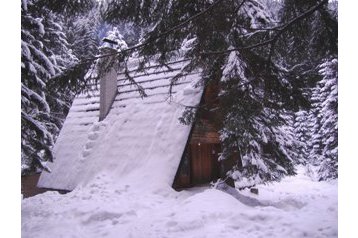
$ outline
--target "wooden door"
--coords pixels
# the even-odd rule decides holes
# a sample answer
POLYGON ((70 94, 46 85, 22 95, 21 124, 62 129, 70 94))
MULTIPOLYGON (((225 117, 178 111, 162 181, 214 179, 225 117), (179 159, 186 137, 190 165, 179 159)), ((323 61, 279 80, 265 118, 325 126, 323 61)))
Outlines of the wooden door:
POLYGON ((219 162, 217 161, 217 157, 219 150, 218 144, 204 144, 196 143, 191 145, 191 175, 192 183, 195 184, 206 183, 211 181, 214 179, 218 178, 219 174, 219 162))

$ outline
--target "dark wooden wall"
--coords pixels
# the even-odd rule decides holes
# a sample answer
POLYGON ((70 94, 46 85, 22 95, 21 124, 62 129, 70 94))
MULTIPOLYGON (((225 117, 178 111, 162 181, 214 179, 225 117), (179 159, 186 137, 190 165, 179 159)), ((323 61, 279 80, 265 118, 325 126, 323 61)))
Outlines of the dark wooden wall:
POLYGON ((191 137, 190 144, 204 143, 213 144, 220 144, 219 134, 214 124, 209 121, 211 120, 205 119, 200 119, 195 125, 193 129, 191 137))
POLYGON ((206 87, 203 97, 201 101, 199 111, 182 159, 172 187, 177 189, 194 186, 198 184, 208 183, 219 178, 221 170, 221 166, 218 160, 219 154, 221 151, 220 140, 218 130, 218 125, 215 121, 215 109, 218 105, 217 96, 219 89, 217 85, 213 84, 206 87))
POLYGON ((35 173, 37 174, 22 176, 21 179, 21 193, 23 194, 24 198, 31 197, 41 193, 48 191, 48 190, 42 188, 38 188, 37 185, 40 175, 40 173, 35 173))
POLYGON ((21 178, 21 193, 23 194, 23 198, 27 198, 30 197, 49 191, 56 191, 61 194, 65 194, 71 191, 63 190, 58 190, 45 188, 41 188, 37 187, 37 184, 41 173, 37 173, 35 174, 23 176, 21 178))
POLYGON ((219 178, 220 176, 220 164, 218 161, 218 155, 220 148, 220 144, 202 143, 196 143, 190 144, 191 150, 191 167, 192 175, 191 180, 192 184, 208 183, 219 178))

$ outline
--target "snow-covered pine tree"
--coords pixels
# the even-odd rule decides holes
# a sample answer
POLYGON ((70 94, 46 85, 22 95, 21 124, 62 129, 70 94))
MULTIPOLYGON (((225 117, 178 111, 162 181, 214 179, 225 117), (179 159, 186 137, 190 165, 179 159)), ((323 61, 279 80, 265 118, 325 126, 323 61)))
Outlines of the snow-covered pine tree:
POLYGON ((320 65, 320 69, 319 71, 323 78, 319 83, 321 86, 321 95, 323 96, 322 105, 322 125, 319 133, 323 135, 324 141, 324 146, 322 152, 324 159, 321 163, 320 168, 318 172, 320 180, 333 179, 338 178, 338 62, 337 58, 333 58, 325 61, 324 63, 320 65))
MULTIPOLYGON (((285 32, 280 41, 281 48, 278 49, 279 57, 283 59, 282 64, 297 78, 298 86, 304 90, 304 95, 311 100, 311 107, 307 115, 303 115, 304 111, 300 112, 296 116, 297 121, 295 125, 296 132, 300 131, 298 135, 301 139, 301 151, 300 155, 306 157, 306 162, 310 170, 314 167, 312 175, 320 179, 324 178, 320 175, 315 170, 319 169, 320 173, 324 173, 321 164, 325 159, 323 152, 326 134, 322 133, 323 107, 322 93, 321 88, 322 82, 318 83, 322 78, 321 68, 322 62, 330 58, 336 58, 338 46, 337 34, 338 24, 336 3, 331 1, 313 14, 294 25, 292 28, 285 32)), ((282 23, 294 17, 299 17, 301 12, 310 8, 313 2, 319 3, 321 1, 299 1, 285 0, 280 14, 282 23)))
POLYGON ((73 54, 78 58, 78 62, 69 66, 59 74, 56 75, 54 82, 57 89, 68 89, 76 93, 89 89, 93 82, 89 82, 85 76, 88 71, 93 67, 93 62, 95 57, 98 53, 98 47, 100 43, 98 32, 103 22, 100 11, 101 2, 96 0, 85 0, 75 1, 69 0, 61 1, 41 0, 40 3, 45 7, 56 13, 56 14, 62 18, 64 27, 64 34, 65 34, 70 48, 73 54))
POLYGON ((100 44, 100 40, 98 34, 99 29, 102 23, 101 16, 100 17, 99 7, 95 7, 90 11, 88 13, 74 16, 66 17, 65 22, 66 27, 65 30, 67 38, 74 55, 81 60, 82 59, 90 59, 94 57, 98 54, 98 48, 100 44))
MULTIPOLYGON (((92 9, 99 5, 99 1, 97 0, 29 0, 35 3, 41 10, 41 8, 45 8, 51 11, 56 14, 60 14, 67 17, 77 15, 81 15, 87 13, 92 9)), ((28 0, 22 0, 25 1, 30 1, 28 0)))
POLYGON ((311 136, 309 129, 309 125, 308 120, 309 118, 307 110, 301 110, 295 113, 294 129, 296 139, 297 137, 298 143, 298 160, 301 164, 305 164, 308 160, 309 156, 309 150, 310 146, 309 144, 311 136))
MULTIPOLYGON (((289 21, 294 18, 300 17, 302 13, 310 9, 316 4, 325 3, 318 10, 314 11, 311 15, 307 16, 294 24, 282 34, 284 35, 279 42, 281 46, 278 50, 283 53, 278 56, 283 57, 285 65, 289 68, 295 67, 296 68, 301 69, 300 76, 305 71, 312 70, 315 75, 317 65, 325 58, 333 54, 337 53, 338 45, 337 36, 338 38, 338 24, 337 19, 329 6, 328 1, 320 0, 306 0, 302 1, 288 0, 284 0, 282 3, 283 6, 279 15, 281 24, 289 21)), ((312 80, 318 80, 317 77, 312 80)), ((313 81, 315 84, 317 81, 313 81)))
POLYGON ((115 49, 118 51, 120 51, 128 48, 128 46, 122 34, 120 33, 118 28, 117 27, 113 27, 112 30, 110 30, 107 32, 105 37, 104 40, 106 39, 111 41, 114 43, 104 41, 101 47, 106 47, 115 49))
POLYGON ((312 93, 312 89, 321 78, 317 70, 318 65, 321 64, 322 60, 332 55, 336 55, 338 48, 338 21, 336 16, 336 12, 333 5, 326 0, 303 1, 287 0, 281 1, 282 7, 279 13, 279 25, 283 25, 293 19, 301 19, 296 21, 287 28, 277 42, 278 47, 274 49, 278 53, 272 57, 277 57, 276 60, 283 68, 287 69, 291 76, 296 78, 294 87, 299 88, 303 91, 303 95, 310 100, 312 93), (318 5, 322 6, 308 15, 302 15, 306 12, 318 5))
MULTIPOLYGON (((281 84, 275 85, 275 76, 271 76, 272 87, 271 91, 266 91, 264 82, 265 78, 260 79, 252 76, 245 81, 246 76, 244 75, 238 79, 237 85, 229 85, 236 81, 229 79, 230 83, 222 82, 221 103, 221 112, 225 116, 222 127, 221 135, 223 146, 223 157, 230 158, 236 154, 238 157, 238 167, 234 169, 233 176, 237 181, 237 185, 242 186, 249 186, 267 181, 278 180, 285 175, 290 175, 294 174, 294 170, 293 166, 297 161, 297 142, 294 136, 293 130, 291 113, 286 111, 285 107, 290 108, 292 105, 285 105, 287 99, 283 96, 287 93, 281 84), (258 82, 247 84, 244 83, 257 80, 258 82), (276 105, 272 102, 279 103, 276 105)), ((247 69, 241 72, 249 72, 247 69)), ((222 77, 227 77, 225 73, 222 77)))
MULTIPOLYGON (((115 52, 120 52, 123 50, 129 48, 123 36, 120 32, 117 27, 113 27, 106 32, 105 36, 102 40, 101 44, 98 48, 98 52, 101 54, 112 54, 115 52)), ((96 59, 91 67, 86 74, 85 79, 88 81, 94 82, 96 86, 98 82, 98 79, 102 76, 107 73, 110 68, 113 67, 119 66, 120 62, 116 56, 114 56, 96 59)))
POLYGON ((317 167, 322 160, 321 155, 322 157, 323 139, 320 130, 322 118, 321 111, 322 113, 322 103, 320 93, 320 89, 318 85, 312 89, 312 93, 311 97, 312 107, 309 112, 308 121, 308 126, 310 137, 307 145, 309 149, 309 156, 307 160, 310 164, 317 167))
MULTIPOLYGON (((71 102, 74 95, 74 90, 55 78, 78 61, 77 57, 73 54, 67 41, 64 31, 63 16, 55 14, 48 1, 34 0, 23 0, 21 7, 21 21, 22 25, 21 30, 21 101, 21 146, 22 174, 36 171, 38 169, 47 169, 44 162, 53 160, 52 148, 57 135, 69 108, 71 102)), ((62 9, 69 9, 62 3, 62 9)), ((54 0, 51 4, 55 4, 54 0)))
POLYGON ((317 179, 321 180, 334 179, 338 177, 338 62, 337 58, 333 57, 324 61, 319 67, 319 72, 322 76, 322 80, 318 82, 311 99, 314 100, 314 106, 311 112, 312 128, 313 132, 312 141, 312 146, 310 156, 312 157, 310 162, 317 167, 317 179))
POLYGON ((49 160, 52 161, 53 157, 51 149, 54 143, 54 135, 57 134, 62 122, 64 114, 62 110, 68 107, 68 99, 61 97, 54 91, 50 90, 47 85, 49 79, 59 73, 65 65, 76 60, 72 55, 68 53, 67 43, 62 31, 62 27, 60 21, 52 12, 44 9, 38 9, 34 1, 23 1, 21 10, 22 16, 21 42, 22 52, 22 62, 21 66, 22 80, 21 88, 22 102, 22 110, 21 114, 22 128, 22 172, 32 171, 36 168, 45 169, 43 161, 49 160), (58 43, 55 46, 54 42, 58 43))

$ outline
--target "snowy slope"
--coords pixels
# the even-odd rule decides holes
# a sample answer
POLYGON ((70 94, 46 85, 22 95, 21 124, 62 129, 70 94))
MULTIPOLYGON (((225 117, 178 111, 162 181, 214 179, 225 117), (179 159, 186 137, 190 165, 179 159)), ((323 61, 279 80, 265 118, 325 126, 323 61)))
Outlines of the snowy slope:
POLYGON ((113 180, 110 176, 100 176, 85 187, 79 187, 64 196, 54 192, 49 192, 25 199, 22 203, 22 238, 33 237, 42 238, 53 237, 94 238, 99 237, 118 238, 154 238, 163 237, 174 238, 178 237, 193 238, 230 238, 234 237, 255 238, 263 237, 286 238, 299 238, 303 237, 322 238, 337 237, 337 181, 325 182, 315 182, 303 174, 301 169, 298 176, 283 179, 282 182, 259 186, 259 194, 255 195, 246 190, 241 193, 258 200, 265 205, 252 207, 244 204, 227 194, 216 189, 198 188, 180 192, 171 191, 169 185, 167 191, 154 192, 144 191, 140 187, 113 180))
POLYGON ((131 75, 145 90, 147 97, 141 98, 135 86, 128 81, 123 74, 118 75, 118 94, 107 117, 102 121, 98 123, 99 107, 99 92, 94 92, 91 97, 84 95, 79 95, 74 101, 55 146, 54 151, 56 158, 53 164, 49 165, 53 173, 42 173, 37 186, 57 189, 72 190, 78 185, 84 185, 102 172, 118 180, 127 180, 149 188, 155 185, 159 188, 172 183, 189 135, 190 127, 180 124, 178 119, 182 114, 185 105, 192 106, 198 104, 203 91, 203 87, 195 87, 200 77, 200 73, 196 72, 183 76, 173 88, 173 93, 170 99, 168 93, 171 78, 179 73, 185 62, 179 61, 170 63, 169 68, 165 67, 161 68, 153 65, 148 67, 145 72, 136 73, 132 70, 131 75))

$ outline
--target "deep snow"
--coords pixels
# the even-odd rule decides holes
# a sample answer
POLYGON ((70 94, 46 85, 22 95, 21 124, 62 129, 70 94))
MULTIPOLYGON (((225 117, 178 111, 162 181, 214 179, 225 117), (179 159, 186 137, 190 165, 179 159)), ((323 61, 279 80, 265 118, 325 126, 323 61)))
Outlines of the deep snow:
POLYGON ((96 179, 86 186, 77 188, 68 194, 61 195, 56 192, 49 192, 22 200, 22 237, 121 237, 131 237, 135 238, 146 237, 242 237, 246 238, 255 237, 337 237, 337 211, 338 207, 337 194, 337 181, 323 182, 315 182, 305 175, 303 168, 299 168, 297 176, 285 178, 282 182, 259 186, 259 195, 252 194, 248 190, 240 191, 242 195, 252 197, 264 205, 255 207, 245 205, 230 195, 207 186, 176 192, 167 185, 157 190, 150 190, 128 180, 119 181, 104 174, 97 175, 96 179))
POLYGON ((184 64, 182 62, 173 64, 174 71, 166 72, 162 69, 154 72, 155 67, 148 70, 148 74, 138 75, 136 79, 144 87, 148 89, 149 97, 141 99, 130 84, 119 78, 119 92, 110 112, 104 121, 98 122, 98 96, 89 97, 80 96, 76 98, 57 141, 55 150, 56 158, 55 163, 50 165, 53 173, 41 175, 40 184, 46 187, 55 187, 75 190, 62 196, 56 192, 49 192, 22 200, 22 237, 78 237, 89 238, 101 237, 126 238, 191 237, 195 238, 206 237, 241 237, 245 238, 272 237, 284 238, 307 237, 337 237, 338 204, 337 197, 337 181, 325 182, 315 182, 304 174, 304 169, 299 167, 298 176, 286 178, 282 182, 258 186, 259 195, 254 195, 247 190, 234 192, 235 197, 216 189, 205 186, 178 192, 172 190, 171 186, 191 127, 180 124, 178 120, 184 109, 183 105, 196 105, 200 100, 203 88, 194 86, 200 77, 198 71, 187 75, 177 84, 171 101, 166 100, 170 78, 174 76, 184 64))

